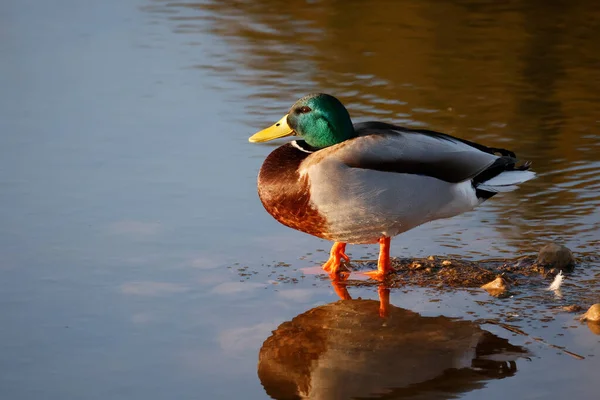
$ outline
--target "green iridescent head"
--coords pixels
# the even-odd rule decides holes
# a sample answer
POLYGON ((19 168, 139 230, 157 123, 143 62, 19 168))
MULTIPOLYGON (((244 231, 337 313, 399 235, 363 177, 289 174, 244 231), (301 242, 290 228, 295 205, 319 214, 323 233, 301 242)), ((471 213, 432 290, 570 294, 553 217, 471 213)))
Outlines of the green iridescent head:
POLYGON ((263 142, 295 134, 302 137, 308 145, 317 148, 324 148, 339 143, 356 136, 348 111, 338 99, 330 95, 320 93, 307 95, 296 102, 282 119, 272 126, 257 133, 249 138, 249 142, 263 142))

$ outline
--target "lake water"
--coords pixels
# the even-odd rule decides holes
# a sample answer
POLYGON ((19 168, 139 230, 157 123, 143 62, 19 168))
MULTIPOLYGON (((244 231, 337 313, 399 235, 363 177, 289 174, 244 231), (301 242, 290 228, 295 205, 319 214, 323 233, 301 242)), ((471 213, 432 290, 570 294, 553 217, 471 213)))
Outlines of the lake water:
MULTIPOLYGON (((294 398, 295 391, 314 398, 400 398, 529 399, 596 398, 600 336, 557 307, 581 300, 569 294, 585 291, 585 307, 600 300, 600 45, 600 5, 589 2, 398 1, 170 1, 10 0, 0 3, 0 399, 239 399, 294 398), (256 174, 264 158, 278 143, 251 146, 246 138, 279 119, 297 98, 314 91, 333 93, 345 103, 355 121, 374 119, 437 130, 492 146, 509 148, 532 163, 538 178, 459 217, 427 224, 392 240, 393 257, 452 256, 472 260, 535 254, 542 244, 553 240, 571 247, 579 261, 577 272, 569 276, 562 300, 540 288, 534 308, 551 317, 514 320, 529 336, 514 334, 490 323, 481 329, 530 352, 499 373, 456 375, 429 370, 442 363, 422 327, 430 322, 449 335, 460 328, 434 317, 501 318, 518 313, 526 298, 495 299, 480 291, 434 291, 409 287, 390 291, 393 315, 418 315, 413 341, 396 343, 410 331, 396 324, 388 355, 380 350, 372 316, 327 305, 339 299, 329 282, 310 272, 327 258, 330 244, 278 224, 263 209, 256 194, 256 174), (288 383, 270 380, 258 362, 274 329, 292 318, 302 332, 307 311, 330 321, 347 320, 356 336, 328 336, 317 328, 313 336, 290 337, 291 343, 315 344, 315 351, 290 362, 288 383), (372 392, 316 390, 350 381, 376 370, 372 392), (374 354, 322 349, 356 340, 374 354), (423 348, 423 356, 409 362, 403 346, 423 348), (430 371, 403 381, 393 378, 411 370, 430 371), (584 357, 580 360, 544 343, 563 347, 584 357), (336 374, 335 365, 349 366, 345 374, 336 374)), ((378 299, 376 287, 350 288, 352 298, 378 299)), ((352 258, 373 257, 377 246, 350 246, 352 258)))

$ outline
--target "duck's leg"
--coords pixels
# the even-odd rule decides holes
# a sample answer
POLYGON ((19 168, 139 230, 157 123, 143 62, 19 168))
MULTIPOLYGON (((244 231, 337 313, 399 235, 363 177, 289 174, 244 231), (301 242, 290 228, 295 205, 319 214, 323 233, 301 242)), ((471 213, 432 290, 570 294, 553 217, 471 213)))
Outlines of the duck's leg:
POLYGON ((390 259, 390 247, 391 237, 381 237, 379 240, 380 247, 380 251, 378 259, 378 270, 374 271, 365 272, 365 274, 370 276, 371 278, 379 280, 383 280, 386 274, 392 271, 390 259))
POLYGON ((348 262, 350 259, 345 253, 346 243, 338 242, 334 242, 330 252, 330 257, 326 263, 322 267, 325 271, 333 275, 338 273, 341 264, 341 260, 343 259, 348 262))

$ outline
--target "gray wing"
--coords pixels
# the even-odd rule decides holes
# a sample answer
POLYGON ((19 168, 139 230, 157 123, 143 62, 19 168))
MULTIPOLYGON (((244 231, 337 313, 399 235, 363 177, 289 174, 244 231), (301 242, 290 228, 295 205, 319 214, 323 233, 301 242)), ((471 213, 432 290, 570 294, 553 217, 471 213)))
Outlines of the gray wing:
POLYGON ((490 168, 499 172, 509 165, 514 165, 516 161, 512 152, 501 149, 490 148, 437 132, 422 130, 412 130, 378 122, 367 122, 354 125, 359 136, 346 142, 335 151, 337 157, 350 167, 400 173, 430 176, 451 183, 456 183, 472 179, 490 168), (492 152, 499 152, 503 156, 497 156, 492 152))

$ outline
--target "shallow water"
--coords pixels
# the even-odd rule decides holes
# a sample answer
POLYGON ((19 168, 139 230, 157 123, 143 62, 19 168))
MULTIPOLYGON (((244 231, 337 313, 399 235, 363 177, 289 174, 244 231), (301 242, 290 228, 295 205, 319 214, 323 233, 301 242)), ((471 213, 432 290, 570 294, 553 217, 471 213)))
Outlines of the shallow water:
MULTIPOLYGON (((0 397, 10 399, 51 398, 207 398, 264 399, 273 391, 256 376, 260 347, 280 324, 339 298, 328 282, 313 274, 325 259, 330 244, 283 227, 265 213, 256 195, 255 180, 258 169, 273 145, 248 145, 247 136, 279 119, 295 99, 314 90, 332 93, 344 101, 355 121, 375 119, 438 130, 492 146, 509 148, 532 163, 539 176, 517 191, 494 198, 473 212, 448 220, 433 222, 406 233, 392 241, 392 255, 407 257, 447 255, 473 260, 533 254, 544 242, 557 241, 568 245, 580 260, 578 272, 570 276, 562 300, 542 289, 530 295, 499 300, 479 291, 391 290, 391 305, 429 316, 511 320, 530 336, 517 335, 492 324, 481 328, 529 350, 530 358, 516 360, 516 371, 504 379, 488 378, 453 390, 440 384, 438 398, 594 398, 599 336, 555 307, 585 299, 585 306, 598 301, 600 216, 600 43, 597 39, 600 5, 565 2, 418 1, 322 2, 240 1, 171 2, 155 0, 84 2, 77 0, 42 2, 9 0, 0 4, 0 296, 0 397), (538 341, 534 337, 586 357, 582 361, 538 341)), ((373 258, 374 245, 349 247, 352 258, 373 258)), ((377 299, 376 288, 351 288, 351 297, 377 299)), ((387 397, 416 396, 416 392, 394 390, 387 397)))

